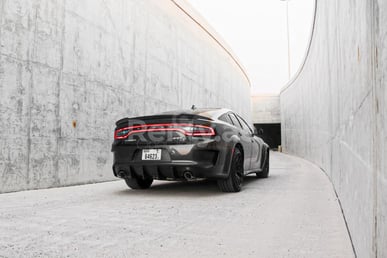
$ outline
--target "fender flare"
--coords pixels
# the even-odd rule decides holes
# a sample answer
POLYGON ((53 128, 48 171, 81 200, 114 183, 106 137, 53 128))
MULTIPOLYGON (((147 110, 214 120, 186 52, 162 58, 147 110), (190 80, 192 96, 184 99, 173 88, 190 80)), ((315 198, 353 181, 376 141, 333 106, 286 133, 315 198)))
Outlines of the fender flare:
POLYGON ((235 136, 236 137, 233 137, 231 142, 230 143, 230 148, 228 148, 227 153, 226 159, 226 163, 224 169, 225 174, 228 176, 229 176, 231 167, 232 160, 232 156, 237 145, 239 145, 241 146, 241 150, 244 156, 244 153, 243 146, 241 143, 239 138, 235 136))

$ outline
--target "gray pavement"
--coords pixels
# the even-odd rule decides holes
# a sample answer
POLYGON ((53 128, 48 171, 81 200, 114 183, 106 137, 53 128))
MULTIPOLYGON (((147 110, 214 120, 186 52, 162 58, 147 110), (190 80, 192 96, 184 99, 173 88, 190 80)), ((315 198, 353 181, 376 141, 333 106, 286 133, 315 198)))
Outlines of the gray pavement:
POLYGON ((0 257, 253 257, 354 257, 351 246, 339 205, 330 182, 324 174, 315 166, 301 159, 277 153, 272 153, 271 164, 271 177, 267 179, 246 178, 243 191, 236 194, 221 193, 214 182, 205 181, 185 183, 177 182, 156 182, 149 191, 130 191, 122 181, 64 188, 6 194, 0 195, 0 257))

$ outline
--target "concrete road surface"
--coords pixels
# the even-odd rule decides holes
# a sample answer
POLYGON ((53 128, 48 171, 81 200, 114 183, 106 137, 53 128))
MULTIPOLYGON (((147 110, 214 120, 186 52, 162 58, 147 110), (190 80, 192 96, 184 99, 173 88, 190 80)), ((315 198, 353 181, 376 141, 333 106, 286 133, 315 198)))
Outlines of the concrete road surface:
POLYGON ((271 177, 267 179, 246 178, 243 191, 235 194, 227 194, 219 192, 216 183, 207 181, 186 183, 166 182, 156 182, 150 190, 142 191, 129 190, 123 181, 73 187, 6 194, 0 195, 0 257, 314 257, 354 257, 349 238, 336 196, 328 179, 318 168, 301 159, 277 153, 272 153, 271 166, 271 177))

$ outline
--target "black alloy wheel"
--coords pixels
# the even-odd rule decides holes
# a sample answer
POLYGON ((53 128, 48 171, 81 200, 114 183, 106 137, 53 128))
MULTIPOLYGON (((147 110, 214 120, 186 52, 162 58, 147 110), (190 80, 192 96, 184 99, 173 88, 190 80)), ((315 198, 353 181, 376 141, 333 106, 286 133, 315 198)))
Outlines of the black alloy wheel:
POLYGON ((243 168, 244 160, 243 155, 241 150, 238 147, 234 149, 229 177, 225 179, 218 180, 218 185, 221 191, 226 192, 237 192, 241 191, 243 181, 244 173, 244 166, 243 168))

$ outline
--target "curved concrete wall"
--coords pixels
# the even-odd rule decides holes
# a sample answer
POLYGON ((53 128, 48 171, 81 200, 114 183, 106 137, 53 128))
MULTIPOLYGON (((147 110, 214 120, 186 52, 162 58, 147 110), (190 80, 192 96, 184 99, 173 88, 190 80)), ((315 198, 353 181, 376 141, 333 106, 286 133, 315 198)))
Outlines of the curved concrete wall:
POLYGON ((387 93, 386 89, 387 67, 387 47, 386 43, 387 29, 387 1, 365 0, 329 0, 325 1, 317 1, 316 18, 310 49, 304 65, 297 77, 281 92, 282 132, 284 151, 307 158, 323 168, 331 179, 337 191, 358 257, 387 257, 387 166, 386 162, 387 124, 387 93))
POLYGON ((271 95, 267 94, 255 95, 251 97, 252 101, 252 120, 254 124, 277 124, 281 123, 280 108, 280 99, 279 95, 275 94, 271 95))
POLYGON ((216 35, 208 34, 210 30, 197 14, 189 10, 189 6, 184 1, 150 0, 0 0, 0 192, 5 192, 112 180, 110 149, 115 121, 123 117, 149 114, 181 108, 190 108, 193 103, 201 107, 214 106, 229 107, 250 118, 250 90, 248 78, 236 59, 216 35))

